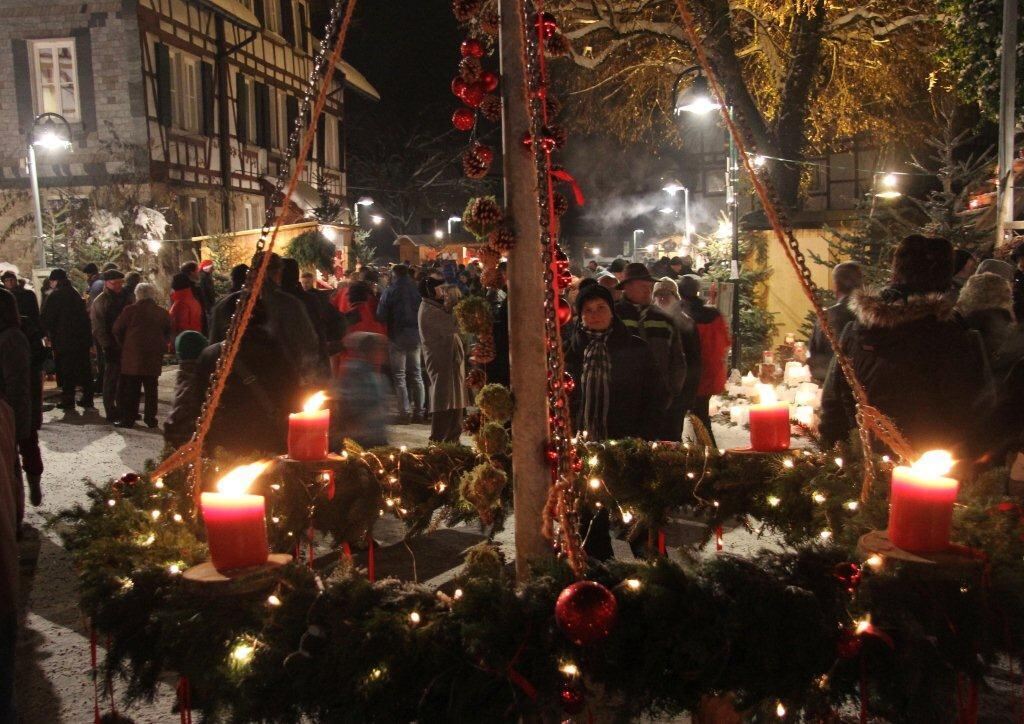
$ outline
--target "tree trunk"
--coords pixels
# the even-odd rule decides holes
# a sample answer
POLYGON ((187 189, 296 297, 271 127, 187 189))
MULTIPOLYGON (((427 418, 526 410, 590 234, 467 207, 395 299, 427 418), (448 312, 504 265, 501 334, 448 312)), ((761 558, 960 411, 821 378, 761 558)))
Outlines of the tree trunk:
POLYGON ((500 46, 503 101, 503 149, 505 184, 505 201, 517 238, 517 244, 509 254, 508 279, 511 385, 515 403, 512 425, 513 438, 512 457, 517 579, 524 582, 530 574, 530 562, 551 555, 551 548, 542 533, 542 523, 550 482, 550 472, 543 456, 548 439, 547 371, 544 332, 544 270, 541 252, 537 176, 533 155, 523 152, 519 139, 530 130, 528 82, 522 60, 524 56, 523 39, 526 31, 518 3, 513 0, 500 0, 501 24, 500 46))

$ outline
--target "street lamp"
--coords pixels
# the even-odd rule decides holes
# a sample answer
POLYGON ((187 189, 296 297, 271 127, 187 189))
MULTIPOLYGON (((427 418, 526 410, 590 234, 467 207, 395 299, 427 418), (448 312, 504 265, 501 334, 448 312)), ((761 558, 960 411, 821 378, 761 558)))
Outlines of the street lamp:
POLYGON ((897 188, 899 183, 898 175, 894 173, 890 172, 883 175, 876 185, 880 189, 874 193, 875 197, 889 200, 898 198, 902 196, 902 192, 897 188))
POLYGON ((380 215, 375 214, 370 217, 371 221, 375 226, 379 226, 384 221, 384 217, 380 215))
POLYGON ((601 253, 601 249, 598 247, 594 247, 591 249, 592 255, 594 258, 599 257, 601 253))
POLYGON ((368 196, 361 196, 356 202, 354 208, 354 219, 356 228, 360 226, 359 215, 359 209, 361 206, 366 207, 374 205, 374 200, 368 196))
MULTIPOLYGON (((735 369, 739 367, 740 353, 739 326, 740 322, 739 293, 739 266, 740 260, 739 237, 738 182, 739 165, 736 145, 730 132, 728 138, 728 153, 726 161, 726 188, 732 239, 730 277, 734 284, 734 293, 732 313, 732 344, 731 367, 735 369)), ((673 96, 676 115, 685 112, 701 116, 722 109, 721 104, 711 95, 708 82, 699 66, 694 66, 683 71, 676 80, 673 87, 673 96), (692 75, 696 77, 688 88, 680 93, 679 87, 682 80, 692 75)), ((733 108, 729 105, 726 109, 730 121, 733 117, 733 108)), ((687 220, 687 238, 689 231, 689 220, 687 220)))
POLYGON ((448 218, 447 224, 448 234, 450 237, 452 234, 452 226, 454 223, 458 223, 462 221, 462 218, 456 215, 453 215, 448 218))
POLYGON ((435 239, 439 240, 443 239, 445 235, 443 230, 439 229, 436 229, 433 233, 435 239))
POLYGON ((39 191, 36 147, 48 152, 71 149, 71 129, 67 120, 61 115, 54 113, 42 113, 35 118, 29 132, 28 141, 28 164, 30 176, 36 235, 36 260, 39 268, 45 268, 46 264, 40 193, 39 191))
POLYGON ((633 260, 636 261, 637 259, 639 244, 640 241, 645 234, 645 229, 637 229, 633 231, 633 260))

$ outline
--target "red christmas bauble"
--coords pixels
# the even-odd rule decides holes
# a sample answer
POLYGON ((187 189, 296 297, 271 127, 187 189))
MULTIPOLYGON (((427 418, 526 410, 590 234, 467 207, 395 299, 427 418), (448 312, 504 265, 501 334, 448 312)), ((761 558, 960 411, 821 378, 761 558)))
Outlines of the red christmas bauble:
POLYGON ((462 77, 457 77, 452 80, 451 89, 453 94, 461 99, 463 93, 467 87, 467 83, 462 77))
POLYGON ((855 563, 850 562, 846 563, 840 563, 835 566, 833 574, 836 579, 840 584, 848 593, 853 594, 859 585, 862 575, 860 566, 855 563))
POLYGON ((549 13, 537 13, 534 19, 535 26, 544 39, 549 39, 557 32, 558 28, 557 22, 553 15, 549 13))
POLYGON ((494 151, 488 146, 481 144, 475 144, 472 150, 475 156, 480 159, 481 162, 488 164, 492 163, 494 158, 494 151))
POLYGON ((481 58, 485 55, 485 50, 483 45, 478 39, 471 38, 462 42, 460 47, 461 55, 464 57, 470 57, 481 58))
POLYGON ((127 472, 120 477, 118 482, 123 485, 131 487, 135 485, 140 481, 140 477, 137 473, 133 472, 127 472))
POLYGON ((585 646, 602 641, 609 635, 617 617, 617 602, 614 594, 601 584, 593 581, 579 581, 565 588, 560 594, 556 602, 555 611, 556 620, 563 633, 576 644, 585 646))
POLYGON ((852 659, 859 655, 863 644, 862 638, 854 631, 849 629, 845 629, 840 632, 836 645, 838 657, 844 659, 852 659))
POLYGON ((585 696, 583 691, 577 687, 567 685, 561 689, 559 696, 560 705, 567 714, 574 715, 579 714, 585 706, 585 696))
POLYGON ((466 105, 473 108, 477 108, 484 98, 485 92, 480 81, 467 84, 460 97, 460 98, 466 105))
POLYGON ((557 449, 554 445, 549 444, 546 449, 545 454, 546 458, 548 462, 553 464, 557 462, 559 457, 559 453, 557 449))
POLYGON ((499 78, 498 74, 492 71, 485 71, 481 73, 480 81, 484 86, 485 90, 489 93, 493 92, 498 88, 499 82, 499 78))
POLYGON ((532 149, 533 139, 532 135, 528 132, 525 132, 522 137, 520 141, 521 145, 524 149, 528 151, 532 149))
POLYGON ((558 299, 558 326, 563 327, 568 324, 572 317, 572 306, 566 301, 560 297, 558 299))
POLYGON ((453 113, 452 120, 452 124, 457 130, 464 131, 468 131, 472 129, 475 124, 475 113, 471 110, 467 108, 460 108, 453 113))
POLYGON ((563 372, 563 385, 565 389, 566 393, 571 394, 575 390, 576 384, 574 379, 569 372, 563 372))

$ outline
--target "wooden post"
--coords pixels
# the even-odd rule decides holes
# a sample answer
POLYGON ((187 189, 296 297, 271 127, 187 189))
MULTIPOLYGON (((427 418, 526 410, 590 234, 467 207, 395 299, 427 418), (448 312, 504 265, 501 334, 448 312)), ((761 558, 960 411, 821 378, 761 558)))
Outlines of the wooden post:
POLYGON ((509 255, 508 278, 511 384, 515 405, 512 423, 512 456, 517 579, 524 582, 529 574, 529 562, 553 553, 542 533, 542 520, 550 483, 550 470, 543 455, 548 439, 547 372, 544 333, 544 275, 538 207, 537 175, 533 156, 521 147, 520 140, 530 127, 528 79, 522 64, 524 30, 521 2, 517 0, 500 0, 500 51, 503 106, 503 145, 505 202, 514 227, 517 243, 509 255))
POLYGON ((1017 53, 1012 51, 1017 47, 1018 0, 1004 0, 1002 37, 1001 44, 1002 50, 1000 84, 998 163, 996 247, 1008 245, 1014 237, 1014 181, 1013 164, 1016 121, 1016 67, 1017 53))

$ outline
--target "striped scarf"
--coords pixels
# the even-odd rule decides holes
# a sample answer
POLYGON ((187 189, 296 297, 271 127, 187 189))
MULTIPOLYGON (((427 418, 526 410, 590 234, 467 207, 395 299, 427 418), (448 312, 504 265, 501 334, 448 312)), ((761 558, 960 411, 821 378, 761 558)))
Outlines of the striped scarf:
POLYGON ((586 431, 590 440, 603 440, 607 438, 607 419, 609 407, 609 387, 611 371, 611 361, 606 342, 611 332, 610 328, 602 332, 596 332, 586 329, 581 329, 588 343, 584 351, 581 380, 583 398, 578 415, 577 426, 579 431, 586 431))

